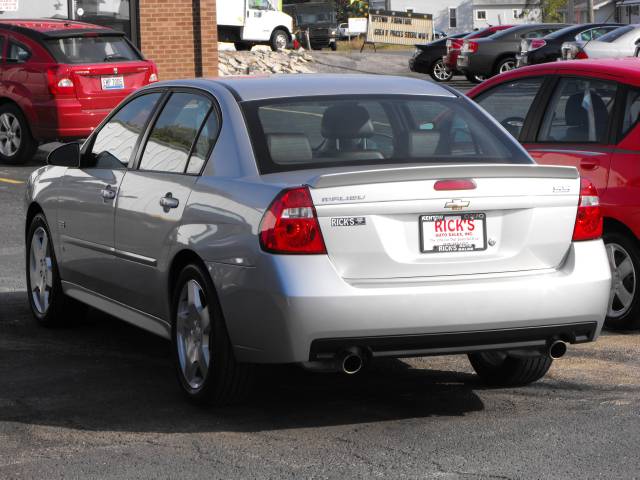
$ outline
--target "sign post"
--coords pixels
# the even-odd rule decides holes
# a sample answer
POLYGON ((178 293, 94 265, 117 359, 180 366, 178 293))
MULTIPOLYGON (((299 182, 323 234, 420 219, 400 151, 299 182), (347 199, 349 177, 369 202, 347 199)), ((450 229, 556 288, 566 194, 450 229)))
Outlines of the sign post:
POLYGON ((366 40, 363 44, 361 51, 364 49, 365 44, 373 44, 374 48, 376 43, 382 43, 400 45, 414 45, 420 43, 426 43, 433 40, 433 18, 431 14, 420 14, 396 11, 376 10, 370 11, 366 40))

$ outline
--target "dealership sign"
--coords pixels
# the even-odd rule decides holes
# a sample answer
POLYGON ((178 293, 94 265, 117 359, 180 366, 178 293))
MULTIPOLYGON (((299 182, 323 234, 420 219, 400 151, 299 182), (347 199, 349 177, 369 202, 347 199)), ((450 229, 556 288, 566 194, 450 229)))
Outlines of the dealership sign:
POLYGON ((0 0, 0 11, 17 11, 18 9, 18 0, 0 0))
POLYGON ((404 45, 411 45, 428 42, 433 39, 433 18, 431 14, 419 14, 395 11, 375 10, 369 11, 369 18, 366 41, 369 43, 382 43, 404 45))

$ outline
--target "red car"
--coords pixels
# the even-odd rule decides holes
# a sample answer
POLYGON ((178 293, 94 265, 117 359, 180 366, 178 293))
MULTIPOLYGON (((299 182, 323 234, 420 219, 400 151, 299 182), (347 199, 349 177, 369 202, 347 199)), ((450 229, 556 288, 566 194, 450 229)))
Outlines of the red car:
POLYGON ((123 34, 104 27, 74 21, 44 20, 0 20, 0 52, 2 56, 0 63, 0 163, 21 163, 30 158, 39 143, 57 140, 64 141, 86 137, 121 100, 138 88, 158 80, 155 63, 145 59, 123 34))
POLYGON ((604 216, 604 236, 613 276, 611 295, 607 320, 610 326, 620 328, 640 328, 640 242, 640 58, 588 60, 547 63, 519 69, 495 77, 474 88, 468 94, 520 141, 537 162, 545 164, 570 165, 578 168, 582 176, 589 178, 597 187, 604 216))
MULTIPOLYGON (((492 26, 472 32, 463 38, 458 38, 448 39, 446 43, 447 53, 443 58, 443 62, 448 70, 453 71, 457 71, 457 59, 460 53, 461 48, 465 39, 474 39, 487 37, 498 31, 504 30, 512 27, 514 25, 499 25, 497 26, 492 26)), ((467 75, 468 80, 474 83, 478 83, 483 80, 471 75, 467 75)))

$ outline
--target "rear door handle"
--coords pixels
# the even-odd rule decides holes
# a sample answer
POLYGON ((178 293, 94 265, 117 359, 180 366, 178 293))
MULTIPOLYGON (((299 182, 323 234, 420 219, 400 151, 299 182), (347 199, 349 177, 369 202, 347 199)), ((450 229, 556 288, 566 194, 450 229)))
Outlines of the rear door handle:
POLYGON ((101 195, 104 200, 111 200, 115 199, 117 191, 111 185, 107 185, 102 189, 101 190, 101 195))
POLYGON ((178 207, 179 205, 179 199, 173 197, 172 193, 170 192, 160 199, 160 204, 163 208, 166 213, 170 210, 168 209, 174 209, 178 207))
POLYGON ((586 159, 582 159, 580 162, 580 167, 586 170, 593 170, 599 166, 600 164, 599 160, 595 158, 590 158, 586 159))

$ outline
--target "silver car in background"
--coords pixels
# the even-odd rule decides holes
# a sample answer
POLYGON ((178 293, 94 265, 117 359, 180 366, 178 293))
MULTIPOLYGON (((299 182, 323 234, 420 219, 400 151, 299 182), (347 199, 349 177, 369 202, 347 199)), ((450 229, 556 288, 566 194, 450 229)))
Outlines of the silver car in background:
POLYGON ((58 324, 88 305, 172 340, 180 385, 192 400, 210 403, 231 402, 247 391, 254 363, 295 363, 314 369, 356 373, 371 359, 465 353, 486 383, 521 386, 541 378, 569 344, 593 341, 599 335, 606 313, 610 287, 610 270, 602 240, 602 223, 596 190, 572 168, 538 166, 504 129, 471 101, 449 89, 416 79, 376 76, 308 76, 162 82, 140 90, 123 102, 82 145, 68 143, 51 153, 47 165, 33 173, 27 185, 26 263, 30 305, 36 318, 44 325, 58 324))
POLYGON ((588 41, 565 42, 562 46, 562 59, 566 60, 579 59, 620 58, 631 57, 635 55, 636 49, 640 44, 640 24, 630 24, 618 28, 596 39, 588 41))

